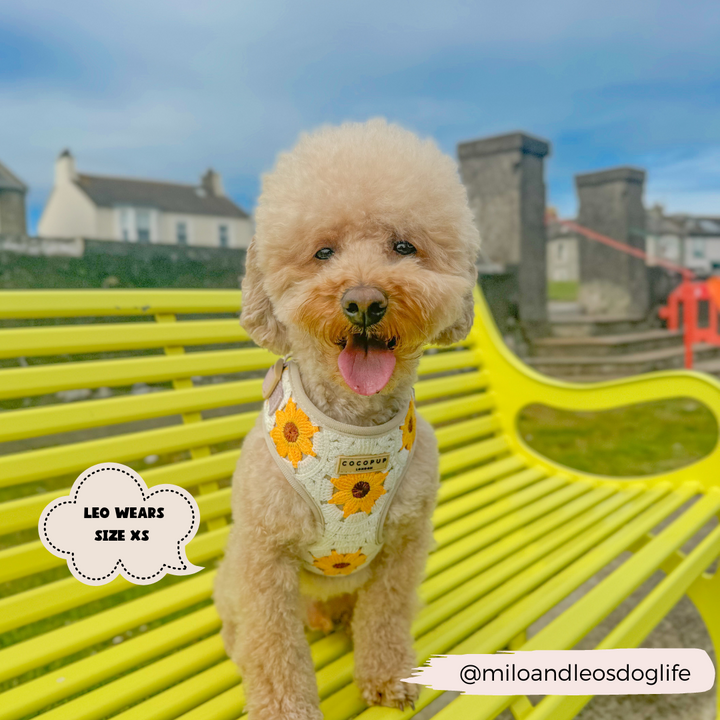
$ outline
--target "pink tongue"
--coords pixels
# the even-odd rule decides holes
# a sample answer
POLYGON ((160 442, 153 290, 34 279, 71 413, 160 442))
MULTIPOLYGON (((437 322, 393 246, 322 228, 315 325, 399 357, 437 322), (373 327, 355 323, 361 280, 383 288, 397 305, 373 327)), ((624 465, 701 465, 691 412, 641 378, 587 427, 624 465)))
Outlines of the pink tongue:
POLYGON ((338 357, 339 370, 349 387, 358 394, 368 396, 378 393, 388 382, 394 369, 396 361, 394 353, 385 346, 372 341, 366 345, 358 336, 351 335, 345 347, 338 357))

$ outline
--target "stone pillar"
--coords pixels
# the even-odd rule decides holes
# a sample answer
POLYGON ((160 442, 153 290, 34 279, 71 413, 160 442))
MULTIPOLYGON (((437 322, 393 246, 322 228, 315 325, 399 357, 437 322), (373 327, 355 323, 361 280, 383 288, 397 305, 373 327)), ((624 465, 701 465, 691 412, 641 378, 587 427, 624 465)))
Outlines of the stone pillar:
POLYGON ((490 263, 517 276, 519 318, 529 335, 545 334, 547 318, 545 203, 545 190, 543 160, 550 150, 549 142, 519 132, 458 144, 458 153, 461 174, 482 240, 481 262, 490 263))
MULTIPOLYGON (((594 315, 645 316, 649 309, 649 288, 647 268, 643 260, 579 235, 580 277, 579 301, 586 314, 594 315)), ((645 211, 642 200, 645 172, 636 168, 621 167, 575 176, 579 200, 578 224, 633 247, 645 250, 645 211)))

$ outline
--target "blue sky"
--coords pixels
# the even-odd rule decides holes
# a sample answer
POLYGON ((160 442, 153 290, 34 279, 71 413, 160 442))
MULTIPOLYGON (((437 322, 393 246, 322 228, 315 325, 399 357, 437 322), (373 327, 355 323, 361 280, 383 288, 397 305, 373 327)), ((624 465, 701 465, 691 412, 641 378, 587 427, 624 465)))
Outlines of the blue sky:
POLYGON ((29 184, 32 231, 51 187, 54 157, 65 147, 71 148, 81 172, 194 182, 209 165, 222 172, 228 194, 251 210, 259 190, 259 175, 270 168, 278 151, 291 147, 299 133, 321 124, 381 115, 437 140, 453 156, 457 142, 521 129, 552 141, 553 153, 547 164, 548 201, 566 215, 575 213, 573 174, 620 164, 644 167, 648 172, 646 202, 663 202, 668 210, 720 214, 720 2, 649 0, 461 1, 345 0, 211 2, 152 0, 103 3, 75 0, 29 0, 23 3, 0 0, 0 159, 29 184))

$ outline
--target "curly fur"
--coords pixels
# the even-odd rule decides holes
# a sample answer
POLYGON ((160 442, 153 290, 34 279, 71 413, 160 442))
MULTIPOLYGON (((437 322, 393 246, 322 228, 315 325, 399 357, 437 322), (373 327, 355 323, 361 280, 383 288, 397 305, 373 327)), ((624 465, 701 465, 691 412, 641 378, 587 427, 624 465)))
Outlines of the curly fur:
MULTIPOLYGON (((403 128, 378 120, 326 128, 302 137, 292 152, 281 155, 273 172, 265 176, 256 215, 256 235, 248 253, 241 321, 255 342, 280 355, 292 351, 308 396, 320 410, 339 421, 359 426, 380 424, 392 418, 408 400, 424 343, 451 344, 467 335, 473 320, 472 292, 479 239, 454 162, 428 140, 422 141, 403 128), (382 339, 396 338, 396 365, 389 383, 370 398, 356 394, 344 383, 336 362, 344 339, 355 330, 343 315, 339 300, 347 289, 362 284, 381 288, 389 298, 387 312, 371 333, 382 339), (393 244, 401 239, 412 243, 418 252, 410 257, 396 254, 393 244), (329 260, 317 260, 315 253, 326 246, 336 251, 329 260)), ((386 518, 384 550, 365 568, 346 577, 324 577, 300 570, 300 550, 315 541, 319 531, 310 508, 290 486, 269 454, 259 422, 247 436, 233 481, 233 528, 215 586, 215 603, 223 622, 222 634, 228 654, 241 669, 251 720, 307 720, 321 718, 311 655, 304 634, 304 624, 328 632, 336 621, 349 627, 354 640, 355 680, 367 703, 399 707, 415 699, 419 686, 401 683, 416 663, 410 631, 419 585, 432 538, 431 520, 438 483, 438 453, 432 428, 418 416, 415 454, 386 518)))

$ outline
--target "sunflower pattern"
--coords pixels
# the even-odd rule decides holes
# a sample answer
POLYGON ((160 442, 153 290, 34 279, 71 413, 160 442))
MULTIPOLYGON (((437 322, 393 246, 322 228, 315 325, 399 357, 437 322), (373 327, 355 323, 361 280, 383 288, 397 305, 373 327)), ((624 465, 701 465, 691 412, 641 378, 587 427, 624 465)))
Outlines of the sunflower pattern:
POLYGON ((367 472, 369 473, 350 474, 330 479, 337 490, 329 501, 329 503, 342 506, 344 519, 357 512, 364 512, 369 515, 378 498, 386 493, 383 483, 387 477, 388 472, 367 472))
POLYGON ((366 555, 361 552, 362 548, 356 552, 343 554, 338 553, 333 549, 329 556, 318 558, 314 557, 313 566, 319 569, 327 576, 348 575, 365 563, 366 559, 366 555))
POLYGON ((266 378, 264 411, 262 417, 268 445, 276 451, 272 455, 291 485, 310 506, 322 530, 315 541, 304 549, 302 564, 307 571, 326 576, 346 576, 369 564, 382 549, 383 541, 382 527, 386 513, 412 455, 416 434, 415 404, 412 398, 404 414, 400 413, 380 431, 368 432, 367 428, 352 429, 326 416, 304 394, 297 364, 287 360, 280 369, 278 378, 275 365, 266 378), (382 468, 351 473, 339 471, 340 457, 388 456, 382 468))
POLYGON ((275 412, 275 425, 270 431, 270 435, 280 456, 289 460, 296 469, 304 454, 308 456, 315 456, 316 454, 313 449, 312 436, 319 431, 318 427, 313 425, 309 418, 290 398, 284 408, 275 412))
POLYGON ((414 400, 411 399, 404 424, 401 426, 402 434, 402 444, 401 449, 411 450, 415 440, 416 430, 416 421, 414 405, 414 400))

